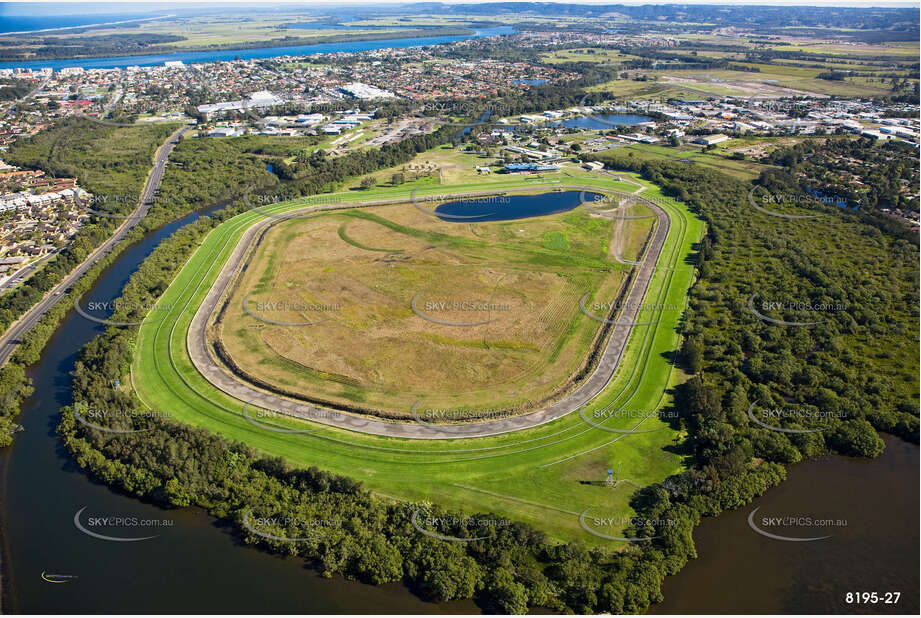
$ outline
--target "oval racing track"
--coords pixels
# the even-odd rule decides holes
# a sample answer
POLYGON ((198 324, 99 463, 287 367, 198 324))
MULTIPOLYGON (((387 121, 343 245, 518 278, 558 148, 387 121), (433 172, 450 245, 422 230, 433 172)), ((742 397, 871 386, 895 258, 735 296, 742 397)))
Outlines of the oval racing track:
MULTIPOLYGON (((270 226, 284 219, 270 218, 257 221, 244 232, 194 316, 187 333, 187 350, 194 366, 203 377, 215 387, 243 403, 321 424, 378 436, 419 439, 452 439, 484 437, 527 429, 555 420, 581 408, 603 391, 614 377, 658 262, 670 228, 669 217, 660 206, 645 198, 599 187, 555 185, 532 185, 520 190, 530 192, 539 187, 605 192, 638 199, 653 210, 658 222, 644 259, 630 288, 624 311, 613 325, 602 354, 592 374, 573 391, 558 401, 541 409, 512 417, 463 425, 440 426, 413 422, 388 422, 340 412, 334 408, 321 407, 293 400, 250 386, 222 366, 210 353, 206 335, 208 326, 239 270, 243 266, 254 239, 270 226)), ((292 218, 315 212, 359 208, 406 202, 406 198, 400 198, 352 204, 331 206, 314 206, 288 211, 282 216, 292 218)), ((494 190, 475 194, 467 193, 446 195, 444 199, 496 194, 494 190)))

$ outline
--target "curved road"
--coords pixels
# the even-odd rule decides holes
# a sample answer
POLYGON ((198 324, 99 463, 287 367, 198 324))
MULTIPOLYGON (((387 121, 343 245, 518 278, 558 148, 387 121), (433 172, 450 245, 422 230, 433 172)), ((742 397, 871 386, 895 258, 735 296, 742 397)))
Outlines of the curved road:
POLYGON ((11 356, 20 342, 22 337, 32 329, 50 309, 66 296, 65 291, 73 285, 93 266, 97 259, 109 253, 114 246, 125 238, 128 234, 149 211, 153 203, 154 196, 160 185, 167 160, 172 150, 178 142, 182 134, 189 130, 190 126, 185 126, 173 133, 155 152, 154 165, 149 174, 137 208, 130 214, 107 240, 88 255, 82 263, 78 265, 58 284, 45 294, 43 298, 12 324, 0 338, 0 365, 4 364, 11 356))
MULTIPOLYGON (((640 309, 669 230, 669 218, 659 205, 636 195, 584 186, 553 185, 554 188, 600 191, 638 198, 653 210, 658 220, 656 231, 649 244, 646 258, 640 266, 625 302, 625 308, 613 326, 604 350, 593 373, 573 391, 557 402, 535 411, 507 418, 462 425, 430 425, 423 422, 387 422, 319 407, 258 389, 235 376, 210 354, 207 339, 207 327, 212 317, 216 316, 223 297, 241 266, 254 238, 267 227, 276 223, 279 219, 270 219, 252 226, 243 234, 193 318, 187 336, 187 348, 194 366, 214 386, 237 399, 251 405, 323 424, 354 431, 382 436, 421 439, 436 439, 484 437, 529 428, 555 420, 578 409, 590 401, 604 389, 613 377, 623 353, 634 322, 640 309)), ((291 217, 321 210, 342 209, 338 207, 309 207, 284 214, 291 217)), ((497 193, 493 191, 473 194, 456 194, 452 198, 497 193)), ((367 206, 392 203, 396 200, 384 200, 360 205, 367 206)), ((522 191, 534 191, 533 186, 522 191)))

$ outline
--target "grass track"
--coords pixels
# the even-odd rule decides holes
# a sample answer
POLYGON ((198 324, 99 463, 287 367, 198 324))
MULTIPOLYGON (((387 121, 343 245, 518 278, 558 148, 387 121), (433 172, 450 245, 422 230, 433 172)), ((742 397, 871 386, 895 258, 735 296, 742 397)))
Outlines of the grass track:
MULTIPOLYGON (((166 315, 159 311, 156 321, 146 321, 139 329, 132 379, 139 397, 149 408, 165 412, 183 422, 203 427, 303 466, 314 465, 362 480, 367 488, 395 498, 430 501, 469 512, 488 511, 527 522, 559 538, 608 543, 583 532, 572 514, 591 506, 596 516, 629 517, 632 513, 628 501, 636 486, 648 484, 681 469, 681 459, 664 450, 676 435, 654 412, 667 402, 665 389, 684 378, 675 372, 667 357, 677 346, 680 311, 660 311, 651 325, 635 326, 615 377, 586 411, 586 416, 621 411, 594 421, 612 429, 659 429, 646 433, 614 433, 586 425, 577 412, 540 427, 494 437, 463 440, 403 440, 358 434, 286 418, 271 422, 287 428, 317 430, 308 434, 283 434, 259 428, 242 416, 242 404, 213 387, 193 367, 186 351, 186 334, 192 315, 244 230, 265 216, 252 212, 239 215, 212 231, 176 277, 160 301, 172 310, 166 315), (612 489, 601 486, 607 468, 619 466, 621 478, 629 480, 612 489)), ((669 307, 684 307, 694 270, 684 262, 703 230, 703 223, 689 214, 685 208, 647 185, 642 196, 657 201, 670 217, 671 228, 644 302, 669 307)), ((344 199, 357 201, 402 195, 397 191, 375 191, 376 195, 347 195, 344 199)), ((616 183, 594 178, 583 182, 604 189, 616 183)), ((471 187, 439 186, 439 193, 461 192, 471 187)), ((272 206, 278 212, 297 207, 295 203, 272 206)))

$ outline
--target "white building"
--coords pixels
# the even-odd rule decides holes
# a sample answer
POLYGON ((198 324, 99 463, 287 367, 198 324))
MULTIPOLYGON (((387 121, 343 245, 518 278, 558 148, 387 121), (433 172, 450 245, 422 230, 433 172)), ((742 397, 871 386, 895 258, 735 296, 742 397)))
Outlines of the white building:
POLYGON ((715 135, 704 136, 700 136, 694 139, 693 143, 702 145, 707 146, 717 144, 726 141, 730 139, 729 137, 723 134, 713 134, 715 135))
POLYGON ((200 105, 197 109, 201 113, 207 118, 212 114, 229 111, 241 111, 249 109, 263 109, 283 104, 283 100, 267 91, 260 91, 249 94, 245 100, 223 102, 211 104, 200 105))
POLYGON ((391 98, 396 97, 393 93, 376 87, 358 82, 354 82, 340 87, 339 90, 344 93, 355 98, 362 99, 391 98))

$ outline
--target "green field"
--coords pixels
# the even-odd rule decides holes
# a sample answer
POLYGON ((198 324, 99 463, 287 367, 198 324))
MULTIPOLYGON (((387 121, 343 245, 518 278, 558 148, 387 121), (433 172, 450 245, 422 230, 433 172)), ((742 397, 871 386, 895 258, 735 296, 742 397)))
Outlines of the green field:
MULTIPOLYGON (((584 413, 604 428, 632 430, 636 433, 617 433, 591 426, 576 413, 532 429, 492 437, 464 440, 401 440, 349 432, 284 417, 271 420, 279 428, 313 429, 313 433, 285 434, 254 425, 243 416, 241 403, 214 388, 195 370, 186 352, 186 334, 193 314, 244 230, 265 216, 251 211, 232 218, 212 231, 165 292, 159 303, 167 310, 155 312, 140 328, 131 379, 139 397, 151 409, 168 413, 176 419, 220 433, 300 466, 314 465, 361 480, 368 489, 391 499, 428 501, 467 512, 491 512, 538 527, 556 538, 615 544, 592 536, 579 527, 578 514, 591 507, 593 516, 630 517, 629 501, 636 489, 682 470, 682 457, 673 451, 679 434, 655 413, 670 406, 666 389, 685 379, 669 360, 680 342, 678 327, 694 272, 687 260, 705 225, 682 206, 647 184, 643 196, 658 202, 671 218, 669 234, 644 302, 671 309, 658 312, 651 324, 635 326, 615 377, 584 413), (602 484, 608 468, 618 469, 617 486, 609 489, 602 484)), ((345 202, 409 196, 407 188, 342 194, 345 202)), ((428 190, 444 194, 475 190, 482 185, 442 185, 428 190)), ((600 177, 581 181, 600 190, 613 187, 614 180, 600 177)), ((518 178, 490 183, 510 188, 527 183, 518 178)), ((624 526, 623 521, 599 532, 617 535, 624 526)), ((271 206, 278 212, 298 208, 297 202, 271 206)))
MULTIPOLYGON (((727 174, 741 180, 752 180, 758 177, 761 172, 772 167, 749 160, 740 160, 732 159, 724 154, 731 150, 746 145, 756 140, 742 140, 729 140, 718 145, 716 149, 708 152, 703 152, 702 147, 690 144, 675 147, 643 144, 629 144, 607 152, 619 154, 627 153, 639 160, 660 160, 665 159, 684 163, 704 166, 727 174)), ((601 153, 599 158, 604 160, 606 153, 601 153)))
POLYGON ((586 48, 582 49, 565 49, 542 53, 540 57, 542 62, 553 64, 573 62, 587 62, 607 64, 621 64, 627 60, 637 59, 637 56, 626 54, 622 54, 619 50, 615 50, 599 48, 586 48))

